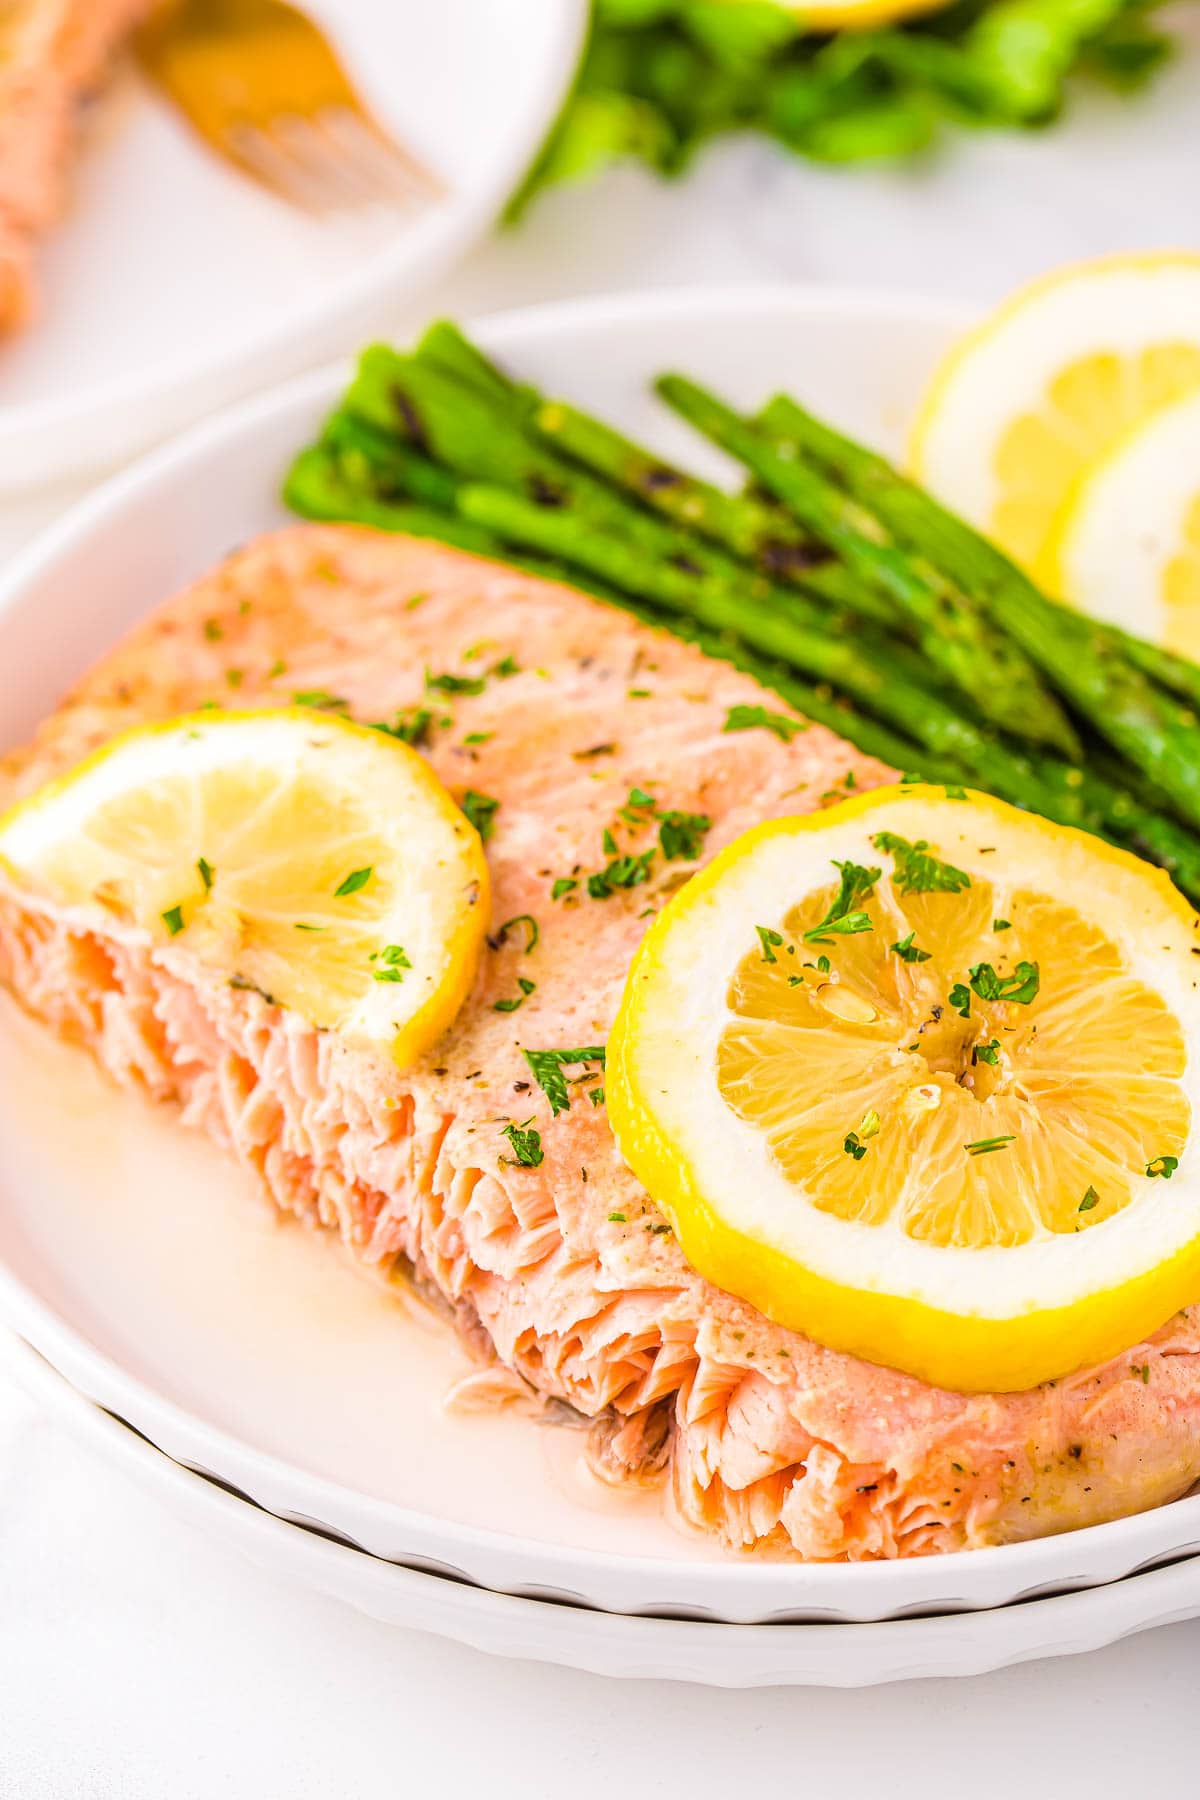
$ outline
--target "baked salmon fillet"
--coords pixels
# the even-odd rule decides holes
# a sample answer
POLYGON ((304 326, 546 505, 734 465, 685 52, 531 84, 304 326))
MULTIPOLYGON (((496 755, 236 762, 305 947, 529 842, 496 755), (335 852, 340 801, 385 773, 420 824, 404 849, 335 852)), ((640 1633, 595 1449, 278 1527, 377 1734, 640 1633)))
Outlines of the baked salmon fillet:
POLYGON ((590 899, 582 876, 601 865, 600 838, 633 786, 651 782, 667 807, 708 814, 707 856, 765 817, 811 810, 891 774, 815 724, 786 744, 766 729, 724 730, 731 706, 780 703, 744 675, 569 589, 430 544, 341 527, 299 527, 259 540, 153 616, 84 680, 27 747, 0 764, 0 802, 29 791, 122 728, 217 703, 261 707, 319 690, 368 723, 417 705, 434 711, 425 754, 456 797, 469 788, 498 802, 488 846, 496 922, 530 914, 540 934, 529 952, 524 928, 493 932, 472 996, 436 1050, 406 1072, 223 980, 170 943, 156 950, 115 924, 103 937, 80 934, 46 906, 0 885, 0 978, 29 1012, 92 1052, 114 1080, 168 1106, 229 1149, 281 1212, 336 1233, 352 1256, 380 1270, 405 1270, 444 1299, 473 1347, 593 1420, 592 1457, 611 1480, 666 1472, 678 1516, 744 1552, 809 1559, 867 1559, 923 1554, 1020 1539, 1124 1515, 1182 1494, 1200 1475, 1200 1309, 1192 1309, 1113 1362, 1024 1394, 960 1395, 821 1347, 698 1277, 619 1155, 602 1106, 575 1102, 554 1117, 521 1052, 604 1044, 646 917, 694 866, 673 861, 646 884, 590 899), (503 1126, 533 1120, 543 1139, 542 1165, 514 1167, 503 1126), (430 690, 429 675, 478 671, 481 657, 500 669, 478 694, 430 690), (521 974, 537 984, 518 1012, 497 1012, 521 974))
POLYGON ((25 323, 35 305, 34 259, 37 242, 58 219, 66 203, 81 106, 101 82, 119 45, 150 7, 151 0, 0 0, 0 332, 25 323))

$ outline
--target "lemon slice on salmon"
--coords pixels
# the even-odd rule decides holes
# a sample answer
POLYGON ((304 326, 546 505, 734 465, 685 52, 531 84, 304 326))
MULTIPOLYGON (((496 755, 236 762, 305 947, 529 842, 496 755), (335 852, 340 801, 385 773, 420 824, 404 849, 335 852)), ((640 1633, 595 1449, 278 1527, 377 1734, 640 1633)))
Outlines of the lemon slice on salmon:
POLYGON ((1037 572, 1057 514, 1084 470, 1148 413, 1200 385, 1200 253, 1119 254, 1058 271, 1020 290, 954 347, 936 372, 919 413, 911 444, 911 463, 916 477, 946 504, 990 535, 1015 558, 1037 572))
POLYGON ((403 1062, 417 1056, 451 1023, 472 983, 488 921, 489 880, 480 837, 420 756, 385 733, 300 709, 252 713, 207 713, 127 732, 0 818, 0 873, 100 935, 115 930, 140 933, 157 952, 195 959, 228 981, 296 1011, 310 1022, 389 1049, 403 1062))
POLYGON ((1170 649, 1200 660, 1200 393, 1198 389, 1148 415, 1090 468, 1072 491, 1055 524, 1039 572, 1046 588, 1091 614, 1158 641, 1170 649))
POLYGON ((738 839, 666 906, 636 955, 608 1050, 607 1105, 623 1156, 671 1221, 685 1256, 710 1280, 824 1344, 959 1390, 1017 1390, 1118 1354, 1200 1295, 1200 1168, 1189 1149, 1200 1045, 1200 930, 1191 910, 1163 874, 1126 853, 978 794, 908 786, 878 790, 823 813, 767 823, 738 839))

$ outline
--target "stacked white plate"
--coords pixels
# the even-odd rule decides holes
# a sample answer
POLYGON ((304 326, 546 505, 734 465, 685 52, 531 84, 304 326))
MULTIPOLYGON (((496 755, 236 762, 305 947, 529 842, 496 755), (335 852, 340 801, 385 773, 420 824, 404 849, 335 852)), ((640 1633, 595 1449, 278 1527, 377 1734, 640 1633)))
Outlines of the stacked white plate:
MULTIPOLYGON (((989 1668, 1021 1658, 1090 1648, 1134 1628, 1200 1612, 1200 1498, 1054 1540, 907 1563, 811 1567, 738 1561, 670 1525, 655 1494, 608 1492, 584 1475, 578 1434, 510 1413, 449 1411, 443 1399, 469 1366, 446 1330, 354 1273, 328 1243, 269 1221, 235 1169, 171 1120, 109 1090, 73 1052, 48 1043, 8 1005, 0 1013, 0 1316, 59 1373, 30 1362, 37 1390, 107 1453, 131 1461, 172 1500, 254 1554, 370 1611, 495 1649, 598 1669, 738 1684, 817 1681, 844 1684, 989 1668)), ((931 365, 959 320, 933 308, 840 295, 760 292, 587 303, 514 315, 481 327, 482 341, 544 387, 593 407, 669 452, 697 449, 647 398, 652 376, 679 366, 750 404, 788 386, 851 429, 885 444, 899 434, 931 365)), ((16 565, 0 588, 0 713, 7 742, 20 741, 88 662, 153 605, 255 532, 283 521, 276 497, 281 471, 336 396, 347 372, 339 369, 279 391, 197 431, 102 490, 16 565)))

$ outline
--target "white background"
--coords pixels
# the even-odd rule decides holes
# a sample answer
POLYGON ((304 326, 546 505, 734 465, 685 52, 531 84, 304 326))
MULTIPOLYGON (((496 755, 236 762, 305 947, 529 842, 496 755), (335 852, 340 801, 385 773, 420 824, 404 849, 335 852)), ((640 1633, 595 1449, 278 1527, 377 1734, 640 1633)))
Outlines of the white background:
MULTIPOLYGON (((928 1682, 860 1692, 786 1691, 731 1693, 593 1678, 483 1655, 374 1624, 333 1603, 290 1590, 175 1519, 73 1443, 0 1376, 0 1800, 254 1800, 475 1794, 536 1800, 547 1794, 720 1797, 795 1789, 815 1799, 861 1786, 902 1798, 948 1790, 985 1800, 1004 1794, 1109 1796, 1193 1788, 1200 1737, 1200 1622, 1158 1631, 1090 1656, 959 1682, 928 1682)), ((802 169, 764 145, 731 145, 708 156, 683 188, 662 188, 634 170, 543 201, 521 230, 492 242, 397 330, 432 310, 476 312, 584 291, 761 279, 855 282, 987 301, 1029 273, 1072 257, 1127 246, 1200 245, 1200 20, 1185 24, 1192 49, 1146 99, 1134 105, 1093 97, 1065 127, 1036 137, 965 139, 923 171, 873 174, 802 169)), ((0 549, 10 550, 70 498, 59 493, 0 509, 0 549)))

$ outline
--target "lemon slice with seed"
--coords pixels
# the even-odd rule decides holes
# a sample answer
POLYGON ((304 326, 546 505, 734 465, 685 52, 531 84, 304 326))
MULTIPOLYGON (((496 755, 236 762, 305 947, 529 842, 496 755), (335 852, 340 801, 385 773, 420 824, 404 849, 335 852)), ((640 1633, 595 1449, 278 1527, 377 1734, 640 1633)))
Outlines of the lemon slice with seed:
POLYGON ((609 1048, 608 1107, 624 1158, 671 1219, 685 1255, 709 1279, 823 1343, 960 1390, 1018 1390, 1120 1352, 1200 1295, 1200 1176, 1188 1156, 1200 1037, 1200 928, 1163 873, 1088 836, 1049 824, 984 796, 917 787, 879 790, 820 814, 769 823, 741 837, 674 898, 647 935, 632 967, 609 1048))
POLYGON ((412 1060, 449 1025, 471 986, 487 924, 489 880, 479 836, 420 756, 388 735, 305 709, 250 713, 208 713, 131 731, 0 818, 0 869, 21 888, 75 914, 82 929, 136 931, 156 948, 194 957, 230 982, 294 1009, 311 1023, 389 1048, 401 1061, 412 1060))
POLYGON ((1200 385, 1200 254, 1178 253, 1115 255, 1055 272, 1020 290, 953 348, 933 377, 912 435, 911 462, 916 477, 950 507, 986 532, 1036 573, 1058 512, 1087 467, 1148 413, 1200 385))

